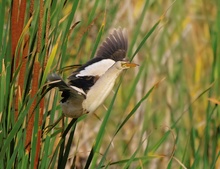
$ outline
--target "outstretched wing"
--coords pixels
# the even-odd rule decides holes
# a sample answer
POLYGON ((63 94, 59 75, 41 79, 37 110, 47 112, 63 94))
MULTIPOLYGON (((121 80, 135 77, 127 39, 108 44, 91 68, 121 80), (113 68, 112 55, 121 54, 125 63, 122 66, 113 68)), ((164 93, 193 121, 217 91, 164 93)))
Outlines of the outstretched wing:
POLYGON ((102 43, 97 52, 96 57, 97 58, 111 59, 115 61, 119 61, 124 60, 124 59, 126 56, 126 54, 128 46, 128 42, 126 32, 120 28, 119 29, 115 29, 112 34, 109 35, 103 43, 102 43))
POLYGON ((120 61, 125 60, 126 55, 128 46, 128 42, 126 32, 120 28, 119 29, 115 29, 112 34, 110 34, 100 46, 97 51, 96 56, 85 64, 83 65, 75 71, 68 77, 69 81, 69 84, 78 87, 82 88, 85 91, 89 90, 89 88, 93 86, 99 77, 105 73, 116 61, 120 61), (84 84, 86 85, 82 85, 82 83, 84 84))

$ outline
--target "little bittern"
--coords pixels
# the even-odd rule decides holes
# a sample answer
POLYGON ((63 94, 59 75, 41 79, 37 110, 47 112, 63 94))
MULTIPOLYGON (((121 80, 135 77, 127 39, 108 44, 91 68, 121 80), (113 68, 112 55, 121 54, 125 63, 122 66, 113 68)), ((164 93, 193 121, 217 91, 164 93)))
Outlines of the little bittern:
POLYGON ((127 37, 125 33, 122 29, 117 29, 111 34, 105 40, 98 49, 96 56, 80 67, 75 71, 68 77, 69 82, 67 83, 59 76, 56 74, 52 74, 48 76, 48 81, 49 79, 51 87, 58 87, 61 92, 62 90, 62 99, 60 103, 63 111, 64 115, 68 117, 77 118, 84 114, 94 112, 103 102, 109 94, 113 87, 117 78, 123 70, 133 67, 137 67, 137 64, 126 61, 126 55, 127 51, 128 43, 127 37))

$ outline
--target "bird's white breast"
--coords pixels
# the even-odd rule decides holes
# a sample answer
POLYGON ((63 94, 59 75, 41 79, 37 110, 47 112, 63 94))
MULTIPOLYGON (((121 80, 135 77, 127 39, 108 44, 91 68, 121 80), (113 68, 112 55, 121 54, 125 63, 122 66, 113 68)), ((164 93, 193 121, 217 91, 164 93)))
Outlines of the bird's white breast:
POLYGON ((90 113, 95 111, 99 105, 101 105, 111 91, 114 85, 116 79, 122 70, 117 69, 115 66, 113 66, 108 70, 107 70, 105 74, 99 78, 99 79, 90 89, 87 94, 86 98, 83 102, 82 104, 83 108, 90 112, 90 113))

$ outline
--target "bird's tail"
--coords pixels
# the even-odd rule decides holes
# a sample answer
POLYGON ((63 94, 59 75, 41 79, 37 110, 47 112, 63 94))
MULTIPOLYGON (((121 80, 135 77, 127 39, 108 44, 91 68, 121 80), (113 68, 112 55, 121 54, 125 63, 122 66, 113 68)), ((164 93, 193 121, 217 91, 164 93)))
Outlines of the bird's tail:
POLYGON ((47 78, 49 82, 49 85, 52 87, 58 87, 60 91, 63 91, 68 89, 69 87, 60 76, 54 73, 53 73, 51 74, 50 74, 47 78))

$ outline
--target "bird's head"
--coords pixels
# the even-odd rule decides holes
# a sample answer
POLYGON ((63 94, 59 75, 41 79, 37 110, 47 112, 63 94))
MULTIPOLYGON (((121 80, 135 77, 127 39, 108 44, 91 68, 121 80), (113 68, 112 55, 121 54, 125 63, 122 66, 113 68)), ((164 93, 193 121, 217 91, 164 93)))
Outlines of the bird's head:
POLYGON ((138 64, 128 62, 124 61, 118 61, 114 64, 116 64, 116 68, 120 70, 128 69, 134 67, 138 66, 138 64))

